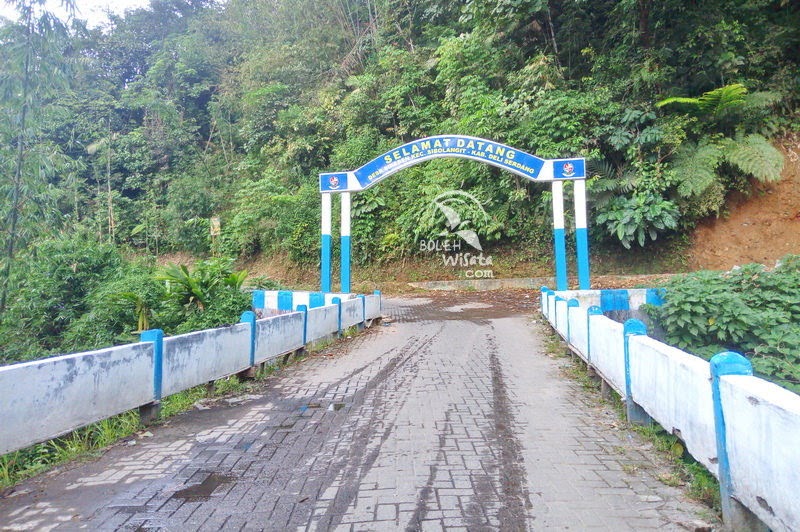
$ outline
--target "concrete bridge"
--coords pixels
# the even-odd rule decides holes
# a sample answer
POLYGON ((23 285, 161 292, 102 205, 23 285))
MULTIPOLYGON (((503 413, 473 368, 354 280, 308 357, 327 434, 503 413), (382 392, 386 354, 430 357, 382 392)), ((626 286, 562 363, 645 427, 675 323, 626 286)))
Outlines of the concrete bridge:
POLYGON ((551 354, 552 332, 538 313, 537 292, 435 295, 384 300, 384 323, 271 376, 261 392, 244 398, 244 403, 184 414, 114 447, 96 460, 68 466, 20 485, 0 500, 0 530, 459 530, 640 530, 649 529, 702 530, 718 525, 709 509, 689 500, 682 490, 659 481, 669 475, 668 467, 610 406, 565 375, 571 361, 551 354))

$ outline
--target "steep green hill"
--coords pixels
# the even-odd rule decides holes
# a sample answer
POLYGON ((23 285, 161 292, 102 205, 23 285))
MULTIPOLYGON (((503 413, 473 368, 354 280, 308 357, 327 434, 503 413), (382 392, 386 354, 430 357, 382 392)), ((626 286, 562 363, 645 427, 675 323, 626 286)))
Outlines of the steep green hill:
MULTIPOLYGON (((151 0, 150 8, 133 10, 100 29, 86 29, 78 20, 62 25, 42 12, 39 0, 17 0, 20 18, 0 25, 0 155, 3 231, 0 235, 0 315, 25 303, 26 266, 46 241, 80 239, 157 255, 174 251, 242 257, 278 253, 312 266, 318 259, 319 196, 316 187, 318 172, 355 168, 380 153, 415 138, 444 133, 474 135, 510 144, 543 157, 583 156, 590 160, 591 245, 619 251, 690 230, 699 219, 719 212, 729 191, 747 190, 751 179, 766 181, 777 179, 784 161, 768 140, 799 127, 800 83, 800 5, 784 0, 637 1, 329 0, 151 0), (214 216, 221 219, 221 235, 212 238, 209 227, 214 216)), ((551 221, 548 190, 492 167, 461 160, 437 160, 417 166, 354 198, 354 261, 365 264, 415 255, 420 241, 440 234, 445 217, 431 208, 432 200, 445 191, 462 188, 478 198, 488 215, 474 221, 474 229, 484 246, 549 250, 551 221)))

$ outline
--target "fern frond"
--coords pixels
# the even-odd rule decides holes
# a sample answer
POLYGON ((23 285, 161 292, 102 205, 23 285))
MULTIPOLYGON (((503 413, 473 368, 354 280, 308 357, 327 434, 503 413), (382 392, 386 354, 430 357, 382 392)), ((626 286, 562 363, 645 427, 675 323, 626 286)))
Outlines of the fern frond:
POLYGON ((752 134, 744 136, 738 136, 734 139, 726 139, 724 146, 724 154, 725 160, 742 171, 753 176, 761 182, 776 181, 780 179, 784 164, 783 155, 763 136, 756 134, 752 134))
POLYGON ((604 159, 589 159, 587 162, 587 169, 590 175, 596 175, 602 179, 609 179, 613 177, 615 173, 615 169, 613 165, 604 159))
POLYGON ((626 165, 621 169, 618 181, 618 190, 624 193, 630 193, 636 188, 637 178, 638 178, 637 171, 633 167, 626 165))
POLYGON ((687 106, 696 109, 699 103, 699 99, 692 97, 670 97, 656 103, 655 107, 659 108, 667 105, 676 104, 687 106))
POLYGON ((702 111, 711 115, 718 116, 732 107, 740 107, 744 105, 747 88, 740 84, 732 84, 704 93, 699 99, 699 106, 702 111))
POLYGON ((762 109, 771 107, 782 100, 783 96, 780 92, 774 91, 760 91, 747 94, 744 100, 745 109, 762 109))
POLYGON ((697 98, 685 97, 673 97, 667 98, 656 103, 656 107, 661 107, 673 104, 677 104, 697 113, 706 115, 719 116, 731 108, 740 107, 744 106, 747 92, 747 88, 740 84, 731 84, 706 92, 701 96, 697 98))
POLYGON ((680 196, 686 198, 701 194, 717 180, 717 169, 723 157, 722 149, 717 144, 705 143, 696 144, 688 142, 683 144, 676 154, 673 162, 672 169, 678 183, 677 191, 680 196))

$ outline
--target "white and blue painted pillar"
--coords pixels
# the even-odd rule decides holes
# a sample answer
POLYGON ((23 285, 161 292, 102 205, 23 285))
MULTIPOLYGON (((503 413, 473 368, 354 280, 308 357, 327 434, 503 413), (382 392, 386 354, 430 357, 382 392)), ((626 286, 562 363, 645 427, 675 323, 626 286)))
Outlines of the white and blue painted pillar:
POLYGON ((590 272, 588 242, 587 216, 586 197, 586 184, 585 180, 573 180, 574 192, 574 205, 575 215, 577 262, 577 268, 579 287, 580 290, 590 290, 590 272))
POLYGON ((563 181, 553 181, 552 186, 553 218, 554 249, 556 272, 556 289, 562 291, 568 289, 566 252, 564 204, 563 185, 563 181))
POLYGON ((770 530, 749 509, 735 498, 735 492, 731 473, 729 451, 727 443, 727 430, 723 400, 720 384, 722 378, 728 376, 753 376, 753 370, 751 362, 739 353, 729 351, 720 353, 712 357, 709 363, 712 381, 712 394, 717 454, 718 471, 723 519, 727 529, 733 530, 764 531, 770 530))
POLYGON ((341 252, 340 265, 341 293, 350 293, 351 289, 351 200, 351 196, 350 192, 343 192, 340 194, 341 202, 341 218, 340 241, 340 248, 341 252))
POLYGON ((332 243, 332 193, 321 193, 321 279, 320 288, 322 292, 327 293, 331 292, 331 265, 332 243))

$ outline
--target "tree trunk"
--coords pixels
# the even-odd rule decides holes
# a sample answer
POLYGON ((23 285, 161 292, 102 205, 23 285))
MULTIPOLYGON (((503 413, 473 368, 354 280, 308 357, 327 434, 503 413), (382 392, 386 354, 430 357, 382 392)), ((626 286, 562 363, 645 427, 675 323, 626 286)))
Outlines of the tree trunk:
POLYGON ((559 52, 557 42, 555 35, 554 27, 551 12, 550 5, 548 1, 547 6, 545 13, 549 30, 551 42, 555 59, 556 65, 560 68, 561 66, 559 56, 559 52))
MULTIPOLYGON (((17 154, 15 163, 14 180, 9 225, 8 239, 6 243, 4 268, 2 274, 2 288, 0 294, 0 316, 4 313, 6 309, 11 269, 16 248, 17 232, 19 217, 19 210, 21 206, 21 198, 23 171, 25 155, 25 140, 27 124, 28 99, 30 80, 30 43, 25 59, 23 74, 23 98, 19 125, 20 129, 17 139, 17 154)), ((30 20, 28 26, 28 34, 30 38, 30 20)))
POLYGON ((113 205, 111 181, 111 139, 112 141, 111 132, 110 118, 108 124, 108 135, 106 168, 107 172, 107 183, 108 207, 107 205, 108 213, 109 239, 111 244, 115 242, 115 222, 114 218, 113 205))
POLYGON ((640 43, 643 48, 648 49, 651 47, 651 37, 649 19, 650 21, 651 0, 638 0, 638 14, 639 18, 638 23, 638 30, 640 43))

